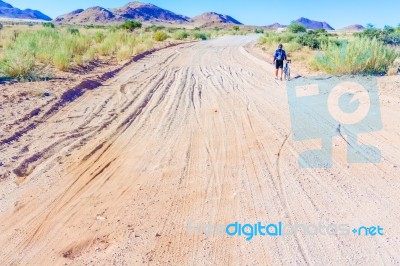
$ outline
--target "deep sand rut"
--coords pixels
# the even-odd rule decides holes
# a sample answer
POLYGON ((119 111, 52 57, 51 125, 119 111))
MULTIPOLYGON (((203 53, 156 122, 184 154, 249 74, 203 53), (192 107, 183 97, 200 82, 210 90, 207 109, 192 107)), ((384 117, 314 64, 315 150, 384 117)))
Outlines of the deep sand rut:
POLYGON ((157 52, 129 66, 118 75, 64 107, 14 142, 2 146, 2 156, 20 155, 14 162, 15 176, 1 181, 0 236, 0 260, 2 265, 112 265, 135 265, 143 263, 173 265, 299 265, 303 264, 326 265, 372 265, 400 263, 400 231, 399 170, 396 166, 400 159, 399 130, 399 105, 382 104, 384 131, 363 135, 363 141, 377 146, 382 151, 383 161, 379 164, 347 164, 346 159, 346 143, 341 137, 334 140, 334 167, 330 169, 299 169, 297 162, 298 153, 308 149, 317 142, 297 143, 292 140, 287 98, 284 83, 273 80, 273 66, 247 52, 246 45, 256 41, 256 36, 225 37, 210 41, 182 45, 157 52), (367 237, 318 235, 314 236, 256 237, 250 242, 240 237, 194 235, 188 233, 188 224, 227 224, 236 221, 247 223, 266 222, 367 225, 382 225, 386 233, 381 237, 367 237))

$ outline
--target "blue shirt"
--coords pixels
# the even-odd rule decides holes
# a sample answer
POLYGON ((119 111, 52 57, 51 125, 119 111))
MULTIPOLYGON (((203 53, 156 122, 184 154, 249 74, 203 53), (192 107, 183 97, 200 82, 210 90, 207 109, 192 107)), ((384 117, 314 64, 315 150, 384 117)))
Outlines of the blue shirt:
POLYGON ((282 58, 278 61, 282 61, 287 59, 286 52, 282 49, 278 49, 277 51, 276 49, 274 56, 274 60, 278 60, 279 55, 282 58))

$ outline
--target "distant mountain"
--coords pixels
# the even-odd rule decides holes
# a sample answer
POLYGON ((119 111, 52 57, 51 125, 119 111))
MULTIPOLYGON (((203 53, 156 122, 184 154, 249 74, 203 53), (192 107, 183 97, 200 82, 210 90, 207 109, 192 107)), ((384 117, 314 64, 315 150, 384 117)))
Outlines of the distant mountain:
POLYGON ((23 10, 16 8, 9 4, 5 2, 0 0, 0 17, 6 18, 17 19, 23 19, 44 20, 49 21, 52 19, 51 18, 41 12, 36 10, 28 9, 23 10))
POLYGON ((120 22, 130 19, 134 19, 142 22, 157 23, 157 22, 164 23, 189 23, 190 18, 172 12, 158 7, 152 4, 137 2, 132 2, 122 7, 113 9, 108 9, 101 7, 92 7, 85 10, 79 9, 64 15, 58 17, 54 20, 56 23, 69 24, 104 24, 120 22))
POLYGON ((273 29, 286 28, 287 26, 288 25, 283 25, 279 23, 276 23, 266 26, 267 29, 273 29))
POLYGON ((69 24, 101 24, 109 22, 115 20, 116 17, 114 13, 104 8, 96 6, 97 7, 91 7, 85 10, 81 9, 76 10, 64 15, 58 17, 54 20, 56 23, 69 24))
POLYGON ((231 24, 242 25, 242 23, 232 17, 228 15, 224 15, 213 12, 207 12, 192 18, 191 21, 192 22, 197 25, 207 26, 211 26, 213 24, 231 24))
POLYGON ((351 25, 343 28, 339 30, 344 31, 361 31, 365 29, 365 27, 361 25, 357 24, 353 25, 351 25))
POLYGON ((314 30, 319 29, 333 30, 335 29, 328 24, 329 23, 323 22, 315 21, 302 17, 295 21, 293 21, 304 26, 308 29, 310 29, 314 30))
POLYGON ((176 14, 175 13, 161 8, 152 4, 143 3, 139 2, 132 2, 120 8, 112 9, 112 10, 116 15, 121 17, 125 19, 133 19, 138 20, 144 22, 159 22, 180 23, 186 23, 191 19, 188 17, 176 14))

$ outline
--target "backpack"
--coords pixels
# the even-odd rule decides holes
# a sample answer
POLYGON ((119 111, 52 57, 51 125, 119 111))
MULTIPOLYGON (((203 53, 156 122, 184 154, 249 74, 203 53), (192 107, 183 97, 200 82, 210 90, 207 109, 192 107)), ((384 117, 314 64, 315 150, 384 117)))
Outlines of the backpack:
POLYGON ((276 60, 281 61, 283 61, 284 56, 282 55, 284 54, 283 50, 280 50, 280 53, 279 50, 277 50, 277 56, 276 60))

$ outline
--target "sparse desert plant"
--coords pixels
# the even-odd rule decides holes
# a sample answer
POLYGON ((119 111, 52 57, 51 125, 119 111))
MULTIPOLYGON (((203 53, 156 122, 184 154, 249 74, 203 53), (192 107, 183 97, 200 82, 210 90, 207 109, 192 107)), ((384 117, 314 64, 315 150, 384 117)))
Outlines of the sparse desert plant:
POLYGON ((233 29, 235 31, 239 31, 240 27, 238 26, 233 26, 232 30, 233 29))
POLYGON ((161 42, 159 41, 164 41, 168 38, 168 34, 165 32, 160 30, 154 33, 154 38, 155 40, 161 42))
POLYGON ((4 24, 0 23, 0 30, 4 29, 3 28, 3 25, 4 24))

